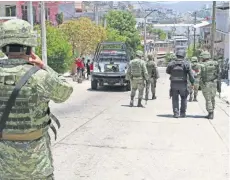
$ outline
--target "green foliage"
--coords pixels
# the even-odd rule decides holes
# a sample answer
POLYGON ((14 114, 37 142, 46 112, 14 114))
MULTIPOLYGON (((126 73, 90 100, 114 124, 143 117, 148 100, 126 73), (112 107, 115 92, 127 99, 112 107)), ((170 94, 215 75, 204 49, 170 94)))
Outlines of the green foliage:
POLYGON ((165 62, 168 64, 173 58, 173 54, 171 53, 167 53, 165 57, 165 62))
POLYGON ((122 11, 114 10, 112 11, 111 11, 106 15, 107 25, 109 29, 113 29, 117 31, 121 36, 126 37, 126 45, 130 54, 131 58, 134 57, 135 51, 139 49, 141 44, 141 40, 140 36, 136 28, 135 27, 136 23, 135 18, 130 11, 122 11))
POLYGON ((107 28, 106 31, 107 37, 107 41, 115 41, 126 42, 127 37, 120 35, 119 31, 115 29, 109 28, 107 28))
MULTIPOLYGON (((52 26, 48 23, 47 22, 46 27, 47 33, 46 31, 47 39, 47 57, 48 65, 56 71, 56 72, 61 73, 65 73, 69 68, 72 62, 72 48, 68 41, 66 36, 65 35, 59 28, 52 26)), ((39 45, 36 49, 36 54, 38 54, 41 58, 42 56, 42 52, 41 39, 39 39, 39 45)), ((37 29, 39 33, 41 32, 40 27, 41 26, 36 26, 36 30, 37 29)))
POLYGON ((153 34, 158 36, 160 40, 164 41, 166 39, 167 35, 168 34, 164 31, 160 29, 156 29, 152 27, 154 26, 150 25, 148 27, 147 25, 146 31, 151 34, 153 34))

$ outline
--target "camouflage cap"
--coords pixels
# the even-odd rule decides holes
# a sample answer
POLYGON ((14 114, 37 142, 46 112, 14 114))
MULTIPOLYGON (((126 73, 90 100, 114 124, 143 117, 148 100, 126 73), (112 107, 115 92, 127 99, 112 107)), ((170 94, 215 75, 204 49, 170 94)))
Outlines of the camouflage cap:
POLYGON ((191 58, 191 62, 198 62, 198 58, 194 56, 194 57, 191 58))
POLYGON ((137 52, 136 50, 136 55, 142 57, 143 57, 143 52, 139 50, 137 52))
POLYGON ((5 22, 1 24, 0 29, 0 48, 7 45, 12 44, 18 44, 33 47, 37 46, 37 36, 35 32, 33 30, 31 25, 26 21, 19 19, 14 19, 5 22))
POLYGON ((205 51, 200 54, 200 58, 206 59, 210 59, 211 57, 210 53, 207 51, 205 51))

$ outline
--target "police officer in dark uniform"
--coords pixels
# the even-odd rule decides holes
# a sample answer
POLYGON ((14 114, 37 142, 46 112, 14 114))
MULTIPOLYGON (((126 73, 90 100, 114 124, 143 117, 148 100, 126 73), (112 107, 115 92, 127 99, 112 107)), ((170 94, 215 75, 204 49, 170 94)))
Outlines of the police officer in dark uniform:
POLYGON ((191 67, 188 61, 184 60, 186 55, 185 50, 179 50, 175 53, 177 58, 169 63, 166 70, 166 73, 170 75, 171 86, 170 93, 172 97, 172 102, 174 117, 177 118, 179 117, 179 110, 180 110, 180 115, 182 117, 186 117, 187 101, 188 92, 187 77, 188 75, 192 86, 195 80, 193 74, 191 67), (179 108, 179 94, 181 98, 181 105, 180 109, 179 108))

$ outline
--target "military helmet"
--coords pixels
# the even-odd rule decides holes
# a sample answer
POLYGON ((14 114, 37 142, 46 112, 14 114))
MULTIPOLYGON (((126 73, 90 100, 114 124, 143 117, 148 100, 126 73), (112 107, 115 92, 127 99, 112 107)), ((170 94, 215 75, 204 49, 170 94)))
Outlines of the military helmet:
POLYGON ((9 20, 1 24, 0 29, 0 48, 4 47, 4 46, 12 44, 17 44, 32 47, 36 47, 37 45, 37 36, 35 32, 33 30, 31 25, 26 21, 19 19, 12 19, 14 20, 9 20))
POLYGON ((176 53, 177 58, 178 56, 183 58, 187 55, 186 54, 185 50, 180 49, 180 51, 179 49, 176 53))
POLYGON ((211 57, 210 53, 207 51, 205 51, 201 53, 200 57, 204 59, 210 59, 211 57))
POLYGON ((148 60, 154 60, 154 56, 151 54, 148 55, 148 60))
POLYGON ((198 62, 198 58, 194 56, 194 57, 191 58, 191 62, 198 62))
POLYGON ((143 52, 139 50, 136 51, 136 56, 143 57, 143 52))

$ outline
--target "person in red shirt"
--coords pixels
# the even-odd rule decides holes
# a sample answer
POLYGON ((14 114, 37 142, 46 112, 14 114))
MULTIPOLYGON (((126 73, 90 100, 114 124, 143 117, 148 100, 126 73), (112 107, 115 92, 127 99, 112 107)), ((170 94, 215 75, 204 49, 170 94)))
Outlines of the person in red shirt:
POLYGON ((83 77, 84 65, 84 64, 81 58, 77 58, 75 62, 77 70, 77 74, 78 73, 80 72, 83 77))

